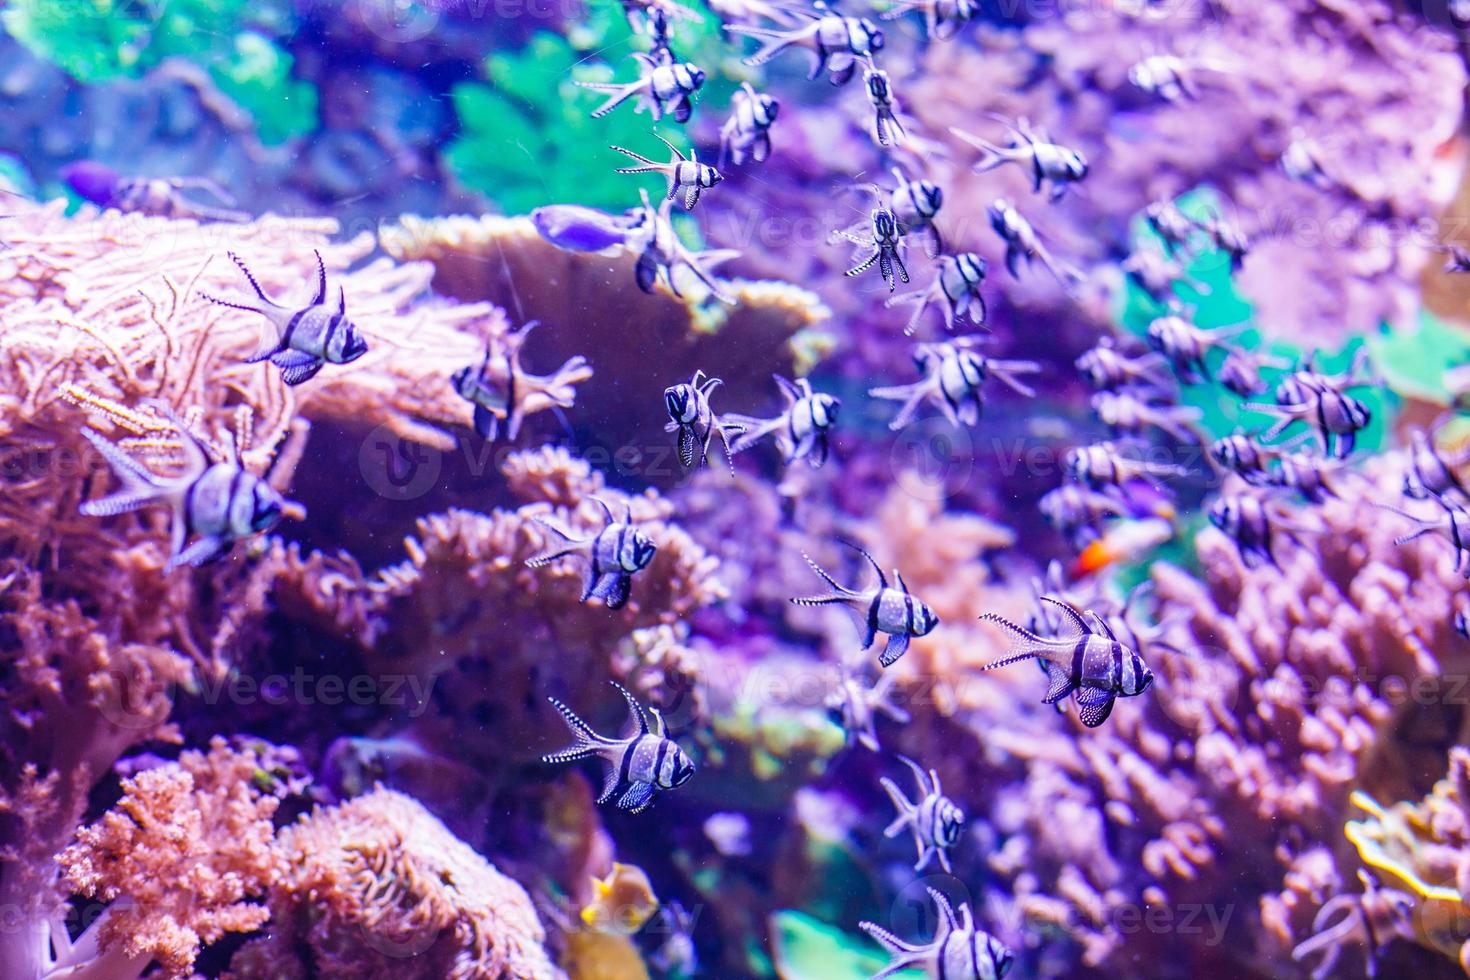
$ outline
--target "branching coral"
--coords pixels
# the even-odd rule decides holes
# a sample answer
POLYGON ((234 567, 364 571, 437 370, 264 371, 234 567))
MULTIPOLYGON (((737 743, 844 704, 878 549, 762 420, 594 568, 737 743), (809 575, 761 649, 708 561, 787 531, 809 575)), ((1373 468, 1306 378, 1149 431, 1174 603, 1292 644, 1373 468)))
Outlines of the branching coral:
POLYGON ((563 980, 543 950, 544 932, 529 897, 515 881, 504 876, 412 798, 381 788, 340 806, 320 809, 281 832, 277 847, 277 867, 268 896, 272 927, 268 935, 247 945, 233 958, 228 976, 238 980, 301 980, 311 977, 375 980, 563 980))
POLYGON ((79 894, 110 903, 74 943, 61 927, 51 936, 59 951, 50 976, 119 980, 140 976, 155 961, 165 977, 189 976, 200 949, 231 932, 251 932, 267 921, 267 909, 249 899, 260 895, 275 872, 272 817, 279 802, 259 785, 260 764, 254 752, 233 750, 217 737, 208 753, 184 752, 178 762, 149 769, 123 782, 123 799, 96 824, 83 829, 59 858, 67 885, 79 894))

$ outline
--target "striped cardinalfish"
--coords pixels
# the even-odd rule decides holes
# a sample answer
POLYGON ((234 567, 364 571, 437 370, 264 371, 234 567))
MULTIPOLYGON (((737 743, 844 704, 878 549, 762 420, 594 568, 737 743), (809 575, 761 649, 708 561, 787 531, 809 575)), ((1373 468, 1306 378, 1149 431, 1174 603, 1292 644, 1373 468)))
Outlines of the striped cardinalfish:
POLYGON ((602 509, 605 519, 603 528, 590 538, 576 538, 539 516, 533 519, 559 539, 547 550, 527 560, 526 566, 538 568, 558 559, 572 555, 582 555, 586 560, 586 572, 581 600, 585 602, 590 598, 601 598, 609 610, 620 609, 628 601, 632 576, 650 563, 656 552, 656 546, 646 533, 633 526, 630 507, 624 520, 618 522, 606 502, 592 497, 602 509))
POLYGON ((1025 118, 1012 123, 1002 117, 991 115, 1006 127, 1010 135, 1008 143, 1002 146, 952 126, 950 132, 960 140, 983 152, 984 156, 972 167, 975 173, 982 174, 1009 163, 1015 163, 1030 173, 1034 191, 1040 192, 1050 184, 1049 197, 1054 202, 1064 195, 1067 189, 1085 179, 1089 171, 1085 156, 1080 151, 1052 142, 1044 132, 1033 129, 1025 118))
POLYGON ((667 146, 673 155, 668 162, 660 163, 621 146, 613 145, 609 147, 639 162, 642 166, 619 168, 615 172, 622 174, 658 173, 664 175, 667 181, 667 198, 672 201, 682 196, 685 210, 692 210, 698 201, 702 190, 712 188, 723 180, 721 173, 713 166, 699 162, 695 150, 687 157, 665 138, 655 133, 653 135, 667 146))
POLYGON ((877 573, 878 583, 870 589, 859 591, 842 586, 809 556, 803 553, 803 557, 820 578, 830 586, 833 591, 816 596, 791 598, 792 603, 804 606, 843 604, 862 613, 864 618, 864 649, 871 647, 879 631, 890 637, 879 659, 882 667, 889 667, 906 653, 911 638, 926 636, 939 624, 939 617, 926 604, 910 593, 900 573, 895 569, 894 574, 898 587, 891 587, 881 568, 867 551, 854 543, 842 541, 865 558, 877 573))
POLYGON ((664 392, 665 407, 670 420, 665 426, 665 432, 678 432, 678 447, 681 463, 686 467, 702 466, 707 459, 710 443, 717 433, 724 447, 733 477, 734 471, 731 440, 742 433, 744 429, 713 413, 709 399, 712 392, 723 383, 721 379, 706 377, 702 370, 697 370, 689 382, 667 387, 664 392))
POLYGON ((731 447, 733 453, 741 453, 773 434, 784 461, 789 464, 805 457, 813 468, 823 466, 829 454, 831 433, 837 422, 841 401, 834 396, 814 391, 806 378, 800 378, 793 382, 778 375, 772 375, 788 404, 779 416, 769 419, 733 414, 723 416, 726 423, 744 428, 744 432, 731 447))
POLYGON ((922 945, 905 942, 872 922, 860 922, 860 928, 886 949, 894 959, 870 980, 881 980, 909 967, 924 970, 929 976, 953 980, 1002 980, 1014 963, 1014 954, 1006 945, 988 933, 976 927, 968 904, 960 904, 958 919, 946 896, 931 887, 926 889, 939 913, 939 924, 933 941, 922 945))
POLYGON ((1035 397, 1035 391, 1019 379, 1019 375, 1039 372, 1041 368, 1036 361, 991 359, 973 349, 974 338, 964 337, 952 341, 917 344, 913 356, 914 364, 924 375, 920 381, 906 385, 870 389, 870 397, 904 402, 888 428, 897 432, 909 424, 924 404, 932 404, 955 426, 973 426, 979 421, 984 405, 983 390, 986 380, 993 377, 1024 397, 1035 397))
POLYGON ((1038 658, 1046 662, 1050 685, 1042 703, 1054 704, 1071 694, 1079 707, 1079 718, 1087 728, 1097 727, 1106 721, 1117 698, 1141 695, 1152 684, 1154 676, 1136 652, 1120 642, 1109 626, 1094 612, 1079 613, 1073 606, 1051 596, 1040 596, 1041 600, 1057 608, 1062 614, 1063 634, 1057 637, 1042 637, 993 613, 982 615, 980 620, 997 624, 1013 636, 1012 645, 1006 656, 980 669, 989 670, 1032 658, 1038 658))
POLYGON ((756 92, 749 82, 741 82, 741 88, 731 98, 730 115, 721 128, 721 150, 718 164, 723 167, 728 160, 739 166, 748 157, 759 163, 767 160, 771 149, 770 129, 779 115, 779 102, 774 96, 756 92))
POLYGON ((291 386, 298 385, 315 376, 326 363, 347 364, 363 356, 369 348, 356 326, 346 315, 344 290, 340 286, 335 303, 328 306, 326 273, 320 253, 316 252, 319 276, 316 294, 308 305, 298 308, 283 306, 268 297, 244 262, 236 253, 230 252, 229 257, 243 273, 261 302, 259 306, 231 301, 201 293, 209 302, 230 308, 262 314, 277 329, 274 335, 267 334, 246 363, 269 360, 281 370, 282 381, 291 386))
POLYGON ((1397 508, 1375 503, 1380 509, 1387 510, 1411 521, 1418 526, 1407 534, 1395 539, 1395 545, 1402 545, 1423 535, 1433 533, 1444 536, 1455 550, 1455 570, 1461 572, 1466 579, 1470 579, 1470 512, 1454 501, 1440 495, 1432 495, 1430 499, 1439 505, 1439 513, 1427 519, 1397 508))
POLYGON ((241 467, 237 454, 227 461, 212 462, 209 450, 170 409, 160 406, 160 411, 180 432, 185 464, 182 474, 171 478, 160 477, 89 427, 81 432, 108 463, 124 484, 120 492, 80 505, 83 515, 105 517, 130 512, 154 502, 166 503, 173 511, 171 549, 167 569, 182 565, 197 566, 225 556, 238 540, 271 530, 284 516, 305 517, 301 505, 286 500, 265 481, 241 467), (197 535, 199 539, 186 547, 186 540, 197 535))
POLYGON ((923 289, 891 297, 885 303, 885 307, 912 302, 916 307, 905 327, 904 335, 913 335, 924 312, 935 299, 942 298, 944 302, 946 328, 952 333, 965 318, 975 326, 984 328, 987 315, 986 304, 980 290, 988 272, 988 263, 975 253, 963 253, 953 256, 945 256, 939 260, 937 274, 931 283, 923 289))
POLYGON ((626 83, 598 83, 582 81, 576 83, 581 87, 609 94, 608 100, 590 114, 594 118, 601 118, 629 99, 637 96, 639 100, 635 112, 647 108, 656 122, 666 114, 672 114, 678 123, 686 123, 692 114, 691 96, 701 88, 705 80, 705 72, 695 64, 674 62, 664 63, 647 54, 636 52, 632 55, 639 67, 638 80, 626 83))
POLYGON ((868 58, 885 46, 884 32, 868 19, 843 16, 822 8, 815 12, 793 9, 787 11, 803 20, 804 24, 791 28, 773 28, 739 24, 725 24, 725 31, 755 38, 762 42, 761 48, 742 62, 748 66, 764 65, 788 48, 805 48, 812 57, 808 80, 816 79, 825 68, 833 85, 843 85, 853 77, 859 58, 868 58))
POLYGON ((662 716, 653 708, 654 725, 651 729, 643 708, 630 692, 614 680, 613 685, 625 699, 633 725, 633 733, 625 738, 610 738, 600 735, 563 703, 554 698, 547 698, 561 715, 575 737, 575 743, 569 748, 543 756, 546 763, 566 763, 596 757, 608 765, 598 802, 602 805, 617 796, 617 806, 636 814, 651 805, 656 790, 674 789, 686 782, 695 773, 695 767, 678 743, 668 737, 662 716))
POLYGON ((914 870, 921 873, 936 856, 946 874, 952 871, 948 851, 959 845, 966 818, 962 809, 943 793, 937 771, 932 769, 927 773, 906 756, 898 756, 914 773, 918 791, 917 800, 912 803, 891 779, 881 778, 880 783, 891 799, 897 811, 897 816, 885 830, 885 837, 895 837, 906 827, 912 831, 918 854, 914 870))

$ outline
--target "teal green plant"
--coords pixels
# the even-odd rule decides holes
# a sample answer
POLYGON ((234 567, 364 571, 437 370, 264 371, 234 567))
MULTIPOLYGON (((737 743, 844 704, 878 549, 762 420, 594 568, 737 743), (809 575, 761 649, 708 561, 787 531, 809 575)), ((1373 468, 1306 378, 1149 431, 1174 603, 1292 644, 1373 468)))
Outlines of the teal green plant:
MULTIPOLYGON (((667 151, 649 134, 655 127, 651 117, 626 105, 598 120, 589 115, 605 96, 576 86, 577 81, 627 80, 632 77, 631 51, 646 49, 647 43, 633 34, 618 4, 594 4, 587 20, 561 35, 547 31, 538 32, 519 50, 495 52, 484 63, 486 81, 457 84, 451 93, 461 130, 445 152, 450 168, 464 185, 491 198, 505 213, 524 213, 547 203, 572 203, 619 211, 637 204, 640 186, 656 200, 664 188, 660 177, 618 175, 614 169, 629 162, 607 148, 614 143, 661 160, 667 151)), ((705 67, 709 77, 696 98, 695 114, 713 112, 727 104, 736 84, 719 70, 730 54, 720 39, 718 18, 702 10, 694 18, 681 18, 674 27, 674 47, 679 56, 705 67)), ((683 150, 689 141, 675 123, 658 127, 661 134, 683 150)))
POLYGON ((255 117, 262 142, 273 145, 310 131, 315 126, 317 94, 313 85, 290 77, 292 58, 274 40, 293 29, 288 4, 275 0, 252 4, 245 0, 13 0, 0 17, 4 29, 31 50, 86 84, 126 77, 137 77, 167 58, 180 57, 204 66, 220 89, 255 117))
MULTIPOLYGON (((775 965, 781 980, 865 980, 881 970, 888 962, 887 956, 876 944, 859 934, 848 933, 798 911, 788 910, 774 913, 770 919, 775 965)), ((925 975, 922 971, 907 969, 891 975, 902 980, 923 980, 925 975)))

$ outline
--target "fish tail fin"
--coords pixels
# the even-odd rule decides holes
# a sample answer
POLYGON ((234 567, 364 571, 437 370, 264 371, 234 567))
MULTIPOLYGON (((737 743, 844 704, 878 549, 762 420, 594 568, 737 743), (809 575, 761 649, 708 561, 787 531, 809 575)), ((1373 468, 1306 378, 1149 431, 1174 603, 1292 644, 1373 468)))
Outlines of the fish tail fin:
POLYGON ((982 152, 981 158, 972 165, 973 173, 982 174, 1001 166, 1008 159, 1001 147, 981 137, 956 127, 951 127, 950 132, 959 139, 982 152))
POLYGON ((644 165, 636 168, 622 168, 617 170, 618 173, 644 173, 658 171, 663 167, 655 161, 629 149, 616 145, 610 145, 610 149, 623 154, 644 165))
POLYGON ((787 31, 750 25, 728 24, 724 26, 727 32, 760 40, 762 46, 753 54, 743 59, 743 64, 753 67, 766 64, 793 43, 793 36, 787 31))
POLYGON ((782 418, 766 419, 732 413, 723 417, 728 424, 741 427, 743 431, 730 446, 731 452, 737 454, 752 447, 776 431, 782 423, 782 418))
POLYGON ((532 568, 539 568, 551 562, 574 552, 583 542, 579 539, 574 538, 566 532, 540 517, 534 517, 533 520, 547 530, 558 540, 545 550, 538 554, 526 560, 525 564, 532 568))
POLYGON ((873 923, 864 921, 859 924, 860 928, 883 947, 894 959, 883 969, 869 980, 883 980, 897 972, 920 963, 924 954, 924 949, 909 944, 899 939, 890 932, 873 923))
POLYGON ((543 761, 550 764, 577 761, 595 756, 601 746, 607 744, 608 740, 599 735, 583 720, 562 702, 554 698, 547 699, 562 717, 575 739, 574 744, 568 748, 543 756, 543 761))
POLYGON ((82 434, 103 457, 124 485, 119 492, 98 500, 82 503, 80 510, 83 515, 105 517, 136 510, 163 495, 167 490, 154 475, 133 458, 90 428, 82 428, 82 434))
POLYGON ((987 360, 987 366, 997 379, 1018 393, 1026 397, 1035 397, 1036 390, 1017 379, 1015 375, 1041 372, 1041 366, 1038 362, 1027 360, 987 360))
POLYGON ((1002 667, 1038 656, 1038 647, 1044 648, 1049 645, 1049 641, 1014 623, 995 613, 987 613, 978 618, 983 621, 999 626, 1011 635, 1011 643, 1003 657, 979 668, 983 671, 1002 667))
POLYGON ((891 838, 898 835, 906 825, 912 822, 916 811, 916 807, 893 781, 886 777, 880 778, 880 784, 891 800, 897 812, 897 816, 884 831, 885 836, 891 838))
POLYGON ((602 118, 640 91, 640 83, 599 83, 578 81, 576 85, 595 91, 609 93, 609 99, 591 112, 591 118, 602 118))

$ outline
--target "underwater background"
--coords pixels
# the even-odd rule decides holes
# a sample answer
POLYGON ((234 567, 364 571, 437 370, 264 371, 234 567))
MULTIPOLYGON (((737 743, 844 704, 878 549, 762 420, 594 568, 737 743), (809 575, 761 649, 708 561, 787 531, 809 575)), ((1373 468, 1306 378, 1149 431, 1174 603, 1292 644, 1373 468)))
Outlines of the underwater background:
POLYGON ((1470 975, 1470 192, 1464 115, 1470 6, 1455 0, 361 0, 7 0, 0 7, 0 814, 0 980, 559 978, 1434 978, 1470 975))

